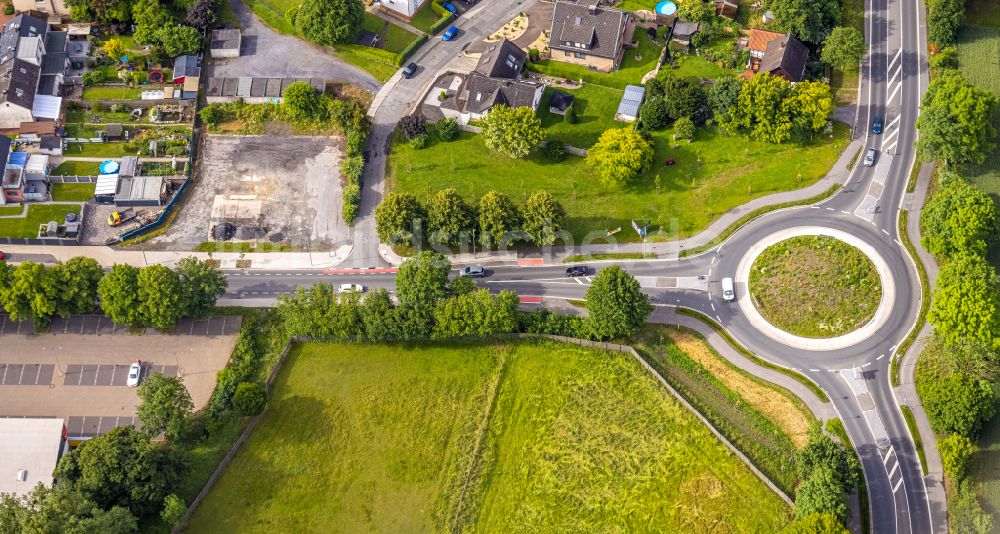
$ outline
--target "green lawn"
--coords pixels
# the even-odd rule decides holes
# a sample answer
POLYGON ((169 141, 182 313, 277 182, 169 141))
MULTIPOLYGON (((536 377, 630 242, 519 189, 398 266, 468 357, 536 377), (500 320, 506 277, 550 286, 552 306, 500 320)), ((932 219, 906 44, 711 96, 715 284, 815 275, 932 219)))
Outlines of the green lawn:
POLYGON ((832 237, 801 236, 788 239, 765 249, 755 261, 750 272, 749 284, 753 302, 760 313, 770 324, 795 335, 813 338, 827 338, 839 336, 860 328, 873 317, 881 299, 881 281, 872 261, 856 248, 832 237))
POLYGON ((67 205, 31 204, 26 218, 6 218, 0 219, 0 237, 23 238, 37 238, 39 225, 47 223, 53 220, 62 223, 67 213, 72 212, 79 215, 81 206, 67 205))
POLYGON ((159 90, 163 87, 156 85, 147 85, 138 87, 129 87, 123 86, 119 87, 99 86, 85 88, 83 94, 83 100, 139 100, 143 91, 159 90))
MULTIPOLYGON (((389 23, 384 36, 384 42, 382 48, 386 50, 397 54, 401 52, 412 42, 418 38, 417 35, 396 24, 389 23)), ((369 31, 381 35, 386 22, 385 20, 366 11, 364 15, 364 28, 369 31)))
POLYGON ((100 162, 74 161, 65 161, 51 171, 51 175, 70 175, 91 176, 99 174, 100 162))
POLYGON ((965 5, 965 23, 969 25, 987 27, 1000 28, 1000 7, 995 0, 966 0, 965 5))
POLYGON ((574 106, 578 121, 574 124, 567 123, 562 115, 555 114, 548 111, 550 99, 554 90, 550 88, 546 89, 539 107, 539 115, 548 138, 556 138, 565 143, 582 148, 587 148, 594 144, 604 130, 623 125, 613 119, 624 91, 586 83, 581 89, 574 90, 558 89, 575 96, 574 106))
MULTIPOLYGON (((857 97, 859 74, 858 69, 847 72, 842 72, 838 70, 833 70, 831 76, 830 83, 837 105, 846 105, 854 102, 857 97)), ((864 10, 865 4, 864 0, 844 0, 842 10, 842 26, 853 27, 864 35, 864 10)))
POLYGON ((88 183, 54 183, 51 190, 52 200, 57 201, 87 202, 94 196, 96 184, 88 183))
POLYGON ((1000 513, 1000 472, 997 468, 1000 463, 1000 417, 994 417, 983 429, 977 442, 977 450, 973 455, 970 463, 969 474, 971 481, 977 484, 977 495, 986 512, 997 518, 1000 513))
POLYGON ((653 12, 655 5, 659 2, 651 0, 623 0, 615 5, 615 8, 627 11, 634 11, 643 10, 653 12))
POLYGON ((532 532, 697 531, 708 525, 725 532, 775 532, 788 522, 791 511, 629 356, 590 351, 569 345, 530 342, 514 344, 466 344, 430 347, 311 344, 295 348, 281 370, 263 419, 191 520, 186 532, 269 532, 274 530, 310 532, 328 530, 331 525, 344 532, 427 532, 431 531, 532 532))
POLYGON ((711 62, 700 56, 690 55, 688 56, 681 56, 676 59, 675 66, 667 67, 675 76, 680 78, 687 77, 695 77, 703 79, 716 79, 727 71, 715 63, 711 62))
POLYGON ((527 69, 554 76, 574 80, 584 80, 584 82, 620 89, 624 89, 627 84, 639 85, 644 75, 654 69, 658 60, 661 47, 649 40, 645 33, 638 32, 633 38, 638 41, 638 46, 634 49, 625 50, 619 70, 606 74, 590 70, 583 66, 548 59, 533 63, 527 62, 527 69))
POLYGON ((75 156, 82 157, 108 157, 113 158, 125 156, 125 143, 121 142, 111 142, 109 143, 68 143, 64 151, 64 155, 71 157, 75 156))
POLYGON ((0 206, 0 216, 5 216, 20 215, 23 210, 23 206, 19 205, 15 205, 11 206, 0 206))
MULTIPOLYGON (((546 190, 555 196, 567 210, 567 228, 579 241, 589 232, 630 226, 632 219, 651 219, 653 233, 662 237, 676 237, 668 231, 674 218, 681 238, 701 230, 728 210, 762 195, 808 186, 828 172, 849 140, 848 128, 837 122, 834 137, 814 146, 800 147, 793 144, 775 145, 722 134, 714 129, 699 129, 694 143, 683 142, 673 149, 669 131, 657 133, 654 137, 656 152, 653 168, 642 175, 633 186, 620 190, 608 190, 600 185, 582 158, 568 156, 563 163, 553 163, 537 150, 525 160, 512 160, 490 153, 478 135, 463 133, 454 141, 445 144, 433 136, 427 148, 417 151, 404 142, 395 142, 389 158, 387 173, 391 190, 411 192, 424 201, 441 189, 455 187, 467 200, 474 201, 492 188, 507 194, 520 204, 535 190, 546 190), (667 157, 677 160, 674 166, 663 165, 667 157), (659 192, 656 186, 656 175, 660 177, 659 192), (662 225, 666 234, 657 231, 662 225)), ((617 234, 619 241, 636 241, 636 234, 630 231, 617 234)))
POLYGON ((411 25, 429 34, 432 34, 431 27, 442 17, 436 13, 431 8, 431 2, 428 1, 416 12, 410 22, 411 25))
MULTIPOLYGON (((965 26, 959 31, 958 48, 960 70, 970 82, 1000 97, 1000 29, 965 26)), ((971 181, 997 199, 1000 194, 1000 151, 995 150, 987 154, 987 158, 983 165, 969 165, 965 174, 971 181)), ((994 118, 994 128, 1000 128, 1000 112, 994 118)), ((967 16, 967 21, 980 20, 967 16)))

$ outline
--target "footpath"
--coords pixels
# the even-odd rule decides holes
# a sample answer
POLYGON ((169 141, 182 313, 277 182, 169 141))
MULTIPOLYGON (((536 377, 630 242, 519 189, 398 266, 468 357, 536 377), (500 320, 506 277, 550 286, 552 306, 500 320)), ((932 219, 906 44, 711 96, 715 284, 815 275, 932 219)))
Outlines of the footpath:
POLYGON ((164 251, 123 250, 102 246, 74 246, 58 247, 39 245, 5 245, 2 250, 8 255, 8 259, 15 262, 32 261, 43 263, 53 263, 57 261, 64 261, 77 256, 84 256, 95 259, 104 267, 110 267, 115 264, 125 264, 141 267, 152 265, 163 265, 171 268, 182 258, 193 256, 205 260, 218 260, 220 269, 298 270, 332 269, 349 257, 353 249, 352 245, 343 245, 332 251, 300 253, 263 253, 164 251))

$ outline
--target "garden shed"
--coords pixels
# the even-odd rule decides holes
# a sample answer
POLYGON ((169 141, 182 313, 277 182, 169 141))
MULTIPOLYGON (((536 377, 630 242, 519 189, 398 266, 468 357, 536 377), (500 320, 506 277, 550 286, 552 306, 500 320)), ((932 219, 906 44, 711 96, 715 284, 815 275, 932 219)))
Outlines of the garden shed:
POLYGON ((645 90, 644 87, 631 85, 627 85, 616 112, 615 120, 626 122, 634 122, 638 117, 640 108, 643 102, 645 90))

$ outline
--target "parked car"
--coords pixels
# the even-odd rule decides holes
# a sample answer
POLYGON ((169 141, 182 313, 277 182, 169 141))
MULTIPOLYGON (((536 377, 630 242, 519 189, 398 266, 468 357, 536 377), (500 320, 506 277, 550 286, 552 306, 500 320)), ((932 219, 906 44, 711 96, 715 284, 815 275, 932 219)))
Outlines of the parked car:
POLYGON ((735 298, 735 293, 734 289, 733 278, 727 277, 722 279, 722 293, 724 301, 733 301, 735 298))
POLYGON ((138 360, 130 366, 127 378, 127 386, 132 387, 138 386, 140 378, 141 372, 141 360, 138 360))
POLYGON ((2 261, 6 259, 6 256, 4 252, 2 251, 0 251, 0 261, 2 261))
POLYGON ((585 276, 589 274, 589 268, 585 266, 574 266, 567 268, 566 273, 567 277, 576 277, 585 276))
POLYGON ((416 72, 419 66, 415 63, 410 63, 404 67, 402 71, 402 76, 405 78, 411 78, 416 72))
POLYGON ((475 278, 486 277, 486 270, 481 266, 477 265, 475 266, 470 266, 462 267, 459 272, 460 276, 467 277, 475 278))
POLYGON ((866 153, 864 160, 864 166, 869 167, 874 166, 877 156, 877 151, 873 148, 869 148, 866 153))
POLYGON ((458 32, 458 28, 452 25, 442 36, 443 41, 451 41, 457 36, 458 32))
POLYGON ((442 2, 444 3, 440 3, 441 7, 455 15, 458 16, 459 13, 456 7, 449 2, 442 2))
POLYGON ((342 293, 358 292, 359 293, 364 292, 364 287, 359 284, 346 283, 339 286, 339 292, 342 293))
POLYGON ((463 0, 466 4, 470 5, 474 5, 476 2, 476 0, 463 0))
POLYGON ((881 116, 876 116, 873 121, 872 132, 875 134, 881 134, 883 129, 883 124, 881 116))

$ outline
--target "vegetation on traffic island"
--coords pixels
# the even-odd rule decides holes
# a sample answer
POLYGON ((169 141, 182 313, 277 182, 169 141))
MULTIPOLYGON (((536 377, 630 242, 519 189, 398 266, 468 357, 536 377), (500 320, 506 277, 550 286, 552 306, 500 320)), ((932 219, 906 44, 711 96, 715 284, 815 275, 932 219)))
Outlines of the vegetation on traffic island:
POLYGON ((858 249, 839 240, 823 236, 801 236, 788 239, 767 248, 758 257, 750 270, 749 289, 754 305, 765 319, 774 326, 790 333, 805 337, 819 338, 840 336, 863 326, 873 317, 881 301, 881 281, 872 261, 858 249))

